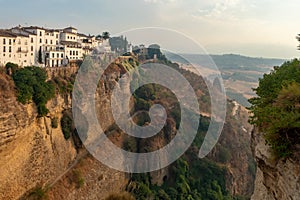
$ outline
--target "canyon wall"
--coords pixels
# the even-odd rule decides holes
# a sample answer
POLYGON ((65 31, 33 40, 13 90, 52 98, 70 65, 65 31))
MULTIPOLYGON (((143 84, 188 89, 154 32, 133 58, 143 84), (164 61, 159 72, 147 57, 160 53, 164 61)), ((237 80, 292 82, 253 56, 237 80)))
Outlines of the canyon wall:
POLYGON ((255 188, 252 200, 296 200, 300 199, 300 159, 300 147, 291 158, 285 158, 277 159, 272 155, 271 148, 267 145, 265 140, 262 134, 255 130, 252 136, 252 146, 255 157, 257 164, 257 170, 255 184, 255 188))

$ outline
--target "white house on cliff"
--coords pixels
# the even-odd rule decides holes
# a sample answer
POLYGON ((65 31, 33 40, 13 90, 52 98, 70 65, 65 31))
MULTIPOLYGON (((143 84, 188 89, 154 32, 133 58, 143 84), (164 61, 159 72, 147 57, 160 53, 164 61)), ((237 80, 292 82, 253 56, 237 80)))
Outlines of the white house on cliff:
POLYGON ((68 63, 83 59, 84 55, 88 55, 91 54, 92 50, 98 47, 97 49, 102 49, 106 52, 110 51, 109 41, 102 38, 97 38, 94 36, 88 36, 78 32, 76 28, 70 27, 63 29, 48 29, 36 26, 24 27, 19 26, 10 29, 0 30, 0 66, 4 66, 6 63, 11 62, 19 65, 20 66, 28 66, 35 65, 39 66, 56 67, 67 65, 68 63))

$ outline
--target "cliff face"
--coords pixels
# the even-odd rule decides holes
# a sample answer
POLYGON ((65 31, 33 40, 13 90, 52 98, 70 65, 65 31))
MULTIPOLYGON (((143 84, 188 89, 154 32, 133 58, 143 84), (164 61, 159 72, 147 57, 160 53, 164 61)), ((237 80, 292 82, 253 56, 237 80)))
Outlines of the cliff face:
POLYGON ((214 149, 209 156, 214 160, 226 166, 227 170, 226 181, 227 190, 228 189, 232 195, 242 195, 248 197, 250 197, 253 192, 253 187, 255 176, 255 166, 252 154, 251 153, 251 146, 250 146, 252 126, 248 122, 248 111, 242 106, 241 106, 234 101, 228 105, 228 111, 226 121, 224 125, 223 131, 218 143, 214 149))
POLYGON ((56 117, 60 120, 62 111, 70 107, 70 101, 66 101, 68 97, 65 99, 59 96, 49 102, 48 105, 50 112, 47 117, 37 118, 36 108, 33 104, 23 105, 17 102, 14 90, 14 86, 11 78, 1 73, 0 81, 1 83, 0 108, 1 112, 0 125, 0 183, 0 199, 15 199, 20 197, 26 191, 37 186, 41 186, 49 182, 66 169, 68 165, 76 156, 76 151, 73 146, 71 141, 66 141, 63 136, 60 125, 55 130, 51 125, 51 118, 56 117))
POLYGON ((300 150, 295 153, 291 158, 285 159, 275 160, 271 153, 270 147, 265 144, 265 141, 261 133, 254 131, 252 137, 252 146, 255 157, 257 164, 257 170, 254 193, 252 197, 253 200, 296 200, 300 199, 300 162, 299 158, 300 154, 300 150))
MULTIPOLYGON (((47 191, 49 199, 103 199, 110 194, 124 190, 128 180, 125 173, 110 169, 82 151, 77 152, 72 141, 64 139, 60 123, 63 111, 71 108, 71 100, 69 95, 62 96, 58 95, 46 104, 50 112, 46 117, 38 118, 36 108, 34 104, 23 105, 17 102, 13 82, 9 76, 0 73, 0 171, 0 199, 11 199, 28 198, 24 194, 33 189, 40 186, 45 188, 50 185, 47 191), (58 121, 58 128, 52 128, 51 121, 55 117, 58 121)), ((252 192, 253 177, 249 173, 249 164, 251 157, 249 153, 250 128, 247 124, 247 112, 240 106, 231 107, 228 117, 219 145, 227 148, 230 152, 234 152, 231 157, 223 163, 228 169, 228 188, 232 194, 240 194, 247 195, 252 192)), ((114 63, 105 74, 105 78, 100 80, 97 91, 95 95, 97 115, 103 129, 112 132, 110 139, 118 146, 122 146, 126 137, 123 133, 112 129, 114 121, 111 111, 111 96, 113 87, 120 87, 129 91, 129 84, 119 85, 118 80, 121 74, 127 72, 120 63, 114 63)), ((78 68, 60 68, 47 71, 49 77, 68 77, 75 73, 78 68)), ((169 168, 150 173, 154 184, 162 184, 164 177, 168 176, 169 168)), ((167 141, 163 133, 147 145, 156 149, 166 145, 167 141)), ((176 132, 174 120, 169 119, 170 128, 164 132, 168 135, 172 135, 176 132)), ((210 156, 215 159, 221 156, 217 155, 220 150, 218 146, 210 156)), ((146 146, 142 140, 140 146, 146 146)))
MULTIPOLYGON (((36 188, 43 188, 49 199, 103 199, 110 194, 124 190, 127 180, 124 173, 113 170, 105 166, 90 156, 82 149, 76 151, 73 139, 65 140, 60 123, 64 111, 71 108, 71 99, 70 95, 63 95, 57 94, 53 99, 48 102, 47 107, 50 113, 45 117, 38 118, 37 113, 36 106, 32 103, 24 105, 17 101, 14 85, 11 77, 1 72, 0 77, 0 159, 0 199, 29 199, 30 193, 38 191, 36 188), (79 172, 85 187, 78 187, 79 172), (57 118, 57 128, 52 128, 52 119, 57 118)), ((103 112, 99 113, 99 120, 103 121, 105 128, 110 126, 113 122, 110 112, 106 112, 110 107, 109 95, 111 94, 109 86, 116 83, 113 76, 109 80, 102 82, 97 94, 97 107, 101 108, 103 112)), ((76 72, 77 68, 71 67, 70 68, 50 69, 47 71, 48 75, 52 79, 58 76, 63 79, 70 76, 76 72)))

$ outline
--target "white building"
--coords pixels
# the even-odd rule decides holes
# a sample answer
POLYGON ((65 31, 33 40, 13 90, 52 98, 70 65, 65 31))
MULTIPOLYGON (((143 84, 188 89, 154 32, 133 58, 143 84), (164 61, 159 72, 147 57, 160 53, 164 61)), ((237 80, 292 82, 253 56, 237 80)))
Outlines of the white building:
POLYGON ((17 64, 20 66, 28 66, 32 65, 52 67, 58 67, 66 65, 71 62, 84 59, 84 55, 89 55, 96 48, 102 52, 110 52, 111 48, 108 41, 101 38, 97 38, 94 36, 88 36, 84 34, 78 33, 77 29, 73 27, 69 27, 64 29, 47 29, 35 26, 25 27, 18 26, 8 30, 0 30, 0 65, 4 65, 9 62, 17 64))
POLYGON ((34 38, 34 36, 29 36, 29 34, 21 33, 14 33, 10 31, 4 30, 0 30, 0 65, 4 65, 9 62, 15 63, 21 66, 30 65, 31 65, 35 64, 34 49, 31 49, 29 43, 31 38, 34 38))

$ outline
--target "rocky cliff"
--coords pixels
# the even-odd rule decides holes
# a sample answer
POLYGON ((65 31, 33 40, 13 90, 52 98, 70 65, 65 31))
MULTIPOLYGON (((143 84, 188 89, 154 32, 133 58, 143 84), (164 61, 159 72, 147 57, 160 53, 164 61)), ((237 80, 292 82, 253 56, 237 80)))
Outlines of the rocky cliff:
POLYGON ((283 159, 275 159, 271 152, 271 148, 267 145, 263 136, 261 132, 260 134, 257 130, 252 133, 252 146, 255 157, 257 164, 257 168, 254 193, 252 197, 253 200, 296 200, 300 199, 300 159, 300 150, 295 152, 291 158, 283 159))
POLYGON ((255 177, 255 165, 253 157, 251 153, 251 146, 250 146, 252 126, 248 122, 248 111, 244 107, 240 105, 235 101, 230 101, 227 108, 228 110, 226 120, 221 136, 218 143, 214 149, 209 156, 214 160, 227 167, 226 184, 228 189, 232 195, 250 197, 253 192, 253 185, 255 177))
POLYGON ((31 103, 26 105, 19 104, 16 99, 14 85, 10 77, 1 73, 0 80, 1 84, 0 107, 1 112, 0 125, 0 172, 0 178, 1 182, 0 187, 0 199, 16 199, 28 190, 37 186, 46 184, 66 169, 69 164, 76 156, 76 151, 71 141, 66 141, 62 134, 61 127, 52 128, 51 123, 51 118, 61 118, 62 111, 70 107, 69 97, 63 98, 59 96, 49 102, 48 107, 50 111, 49 115, 41 118, 37 118, 37 113, 35 105, 31 103))
MULTIPOLYGON (((47 107, 49 111, 48 115, 44 117, 38 117, 36 106, 32 103, 24 105, 17 101, 14 84, 11 77, 1 71, 0 76, 0 158, 0 199, 30 199, 31 194, 36 194, 39 196, 45 192, 50 199, 102 199, 110 194, 124 189, 126 182, 125 174, 110 169, 100 163, 91 157, 82 149, 76 150, 73 139, 66 140, 62 132, 62 128, 60 122, 64 111, 71 108, 71 98, 70 94, 61 95, 58 91, 55 97, 48 102, 47 107), (79 172, 82 177, 82 183, 89 187, 85 187, 86 193, 76 186, 78 184, 79 172), (57 121, 57 128, 53 124, 53 118, 57 121), (80 165, 80 163, 85 163, 85 165, 80 165)), ((53 69, 47 69, 48 76, 52 79, 56 77, 64 79, 78 71, 74 66, 69 68, 53 69)), ((97 93, 101 95, 101 100, 98 101, 98 105, 104 109, 111 103, 108 100, 109 88, 105 89, 104 84, 112 84, 111 81, 106 81, 97 93)), ((110 116, 102 115, 98 119, 105 121, 106 127, 113 123, 110 116)))
MULTIPOLYGON (((112 193, 117 193, 125 189, 129 177, 124 173, 113 170, 105 166, 86 153, 84 149, 75 149, 74 139, 65 140, 60 123, 64 111, 71 108, 71 101, 70 94, 58 94, 46 104, 50 112, 47 116, 38 118, 36 106, 32 103, 26 105, 20 104, 17 100, 13 81, 11 77, 1 71, 0 76, 0 178, 0 199, 28 199, 31 194, 47 193, 48 199, 103 199, 112 193), (52 123, 53 119, 57 119, 59 125, 55 129, 52 123)), ((227 176, 227 187, 232 195, 248 195, 252 193, 252 186, 253 178, 249 169, 251 159, 249 143, 250 137, 249 132, 251 128, 247 124, 247 111, 239 106, 231 103, 223 134, 218 145, 209 157, 227 167, 229 172, 227 176), (220 150, 230 151, 231 157, 220 161, 220 150)), ((110 139, 117 145, 121 147, 126 143, 126 136, 116 129, 111 111, 111 98, 112 90, 115 86, 129 89, 129 85, 119 85, 118 81, 120 76, 128 70, 128 63, 124 58, 118 62, 113 63, 104 74, 104 78, 100 80, 95 96, 96 102, 97 117, 103 129, 110 132, 110 139), (126 65, 121 63, 126 61, 126 65)), ((175 128, 176 124, 174 120, 169 119, 170 126, 166 133, 156 137, 153 142, 148 144, 152 148, 159 148, 167 143, 165 135, 175 134, 175 128)), ((50 69, 46 72, 51 80, 59 77, 64 80, 76 72, 78 68, 72 68, 50 69)), ((169 170, 167 168, 151 173, 153 183, 160 185, 168 174, 169 170)), ((205 90, 198 89, 203 97, 205 90)), ((166 102, 167 107, 171 107, 171 102, 166 102)), ((195 86, 199 87, 203 85, 196 82, 195 86)), ((140 146, 145 146, 142 140, 140 146)), ((196 76, 195 80, 200 81, 196 76)))

